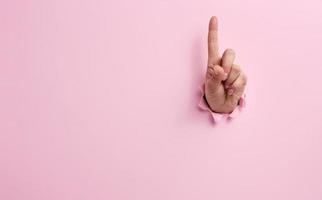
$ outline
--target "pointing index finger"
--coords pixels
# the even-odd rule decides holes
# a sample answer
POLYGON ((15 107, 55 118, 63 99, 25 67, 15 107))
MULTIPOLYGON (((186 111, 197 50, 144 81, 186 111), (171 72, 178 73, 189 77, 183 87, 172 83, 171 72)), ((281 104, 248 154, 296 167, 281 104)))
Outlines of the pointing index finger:
POLYGON ((219 53, 218 42, 218 21, 216 17, 214 16, 212 16, 209 23, 208 42, 208 64, 218 64, 219 53))

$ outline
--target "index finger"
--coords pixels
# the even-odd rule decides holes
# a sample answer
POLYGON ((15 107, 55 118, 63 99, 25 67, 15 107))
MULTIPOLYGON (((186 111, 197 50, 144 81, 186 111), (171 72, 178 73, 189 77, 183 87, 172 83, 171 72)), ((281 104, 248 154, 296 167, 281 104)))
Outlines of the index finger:
POLYGON ((208 64, 218 64, 219 53, 218 40, 218 21, 216 17, 214 16, 212 16, 209 23, 208 42, 208 64))

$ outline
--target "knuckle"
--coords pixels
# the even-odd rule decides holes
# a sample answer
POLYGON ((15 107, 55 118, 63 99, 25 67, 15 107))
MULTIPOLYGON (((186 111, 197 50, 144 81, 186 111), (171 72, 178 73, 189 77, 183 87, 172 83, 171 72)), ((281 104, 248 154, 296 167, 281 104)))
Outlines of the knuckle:
POLYGON ((233 49, 229 48, 228 47, 225 51, 225 53, 230 54, 235 54, 235 51, 233 49))
POLYGON ((206 78, 208 78, 208 79, 212 77, 212 74, 208 71, 206 74, 206 78))
POLYGON ((210 68, 210 66, 207 70, 206 74, 207 78, 211 78, 212 77, 214 72, 213 68, 210 68))
POLYGON ((213 33, 211 33, 208 38, 208 42, 211 43, 215 43, 217 40, 217 36, 213 33))
POLYGON ((216 73, 222 73, 223 72, 223 68, 218 65, 215 65, 214 69, 216 73))
POLYGON ((246 75, 244 74, 242 74, 242 81, 241 81, 243 86, 246 86, 247 82, 247 78, 248 79, 246 75))
POLYGON ((211 66, 210 65, 207 69, 208 72, 213 72, 214 70, 215 69, 211 66))
POLYGON ((221 67, 217 65, 215 66, 217 67, 215 67, 217 71, 221 73, 222 72, 225 70, 221 67))
POLYGON ((237 73, 241 73, 241 69, 239 65, 234 65, 233 68, 236 74, 237 73))

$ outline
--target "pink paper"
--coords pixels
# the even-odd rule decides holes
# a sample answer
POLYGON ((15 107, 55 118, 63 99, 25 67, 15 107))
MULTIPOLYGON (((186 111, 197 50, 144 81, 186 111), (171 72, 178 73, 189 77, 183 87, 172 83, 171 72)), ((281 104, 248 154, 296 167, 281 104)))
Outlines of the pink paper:
POLYGON ((321 68, 322 47, 322 0, 297 1, 219 0, 186 1, 180 0, 28 0, 2 0, 0 4, 0 200, 200 200, 322 200, 322 90, 321 68), (198 88, 204 81, 207 57, 207 35, 208 21, 213 14, 219 18, 219 44, 221 54, 227 47, 236 50, 236 61, 248 76, 246 109, 233 120, 223 120, 214 126, 208 114, 197 109, 200 96, 198 88))

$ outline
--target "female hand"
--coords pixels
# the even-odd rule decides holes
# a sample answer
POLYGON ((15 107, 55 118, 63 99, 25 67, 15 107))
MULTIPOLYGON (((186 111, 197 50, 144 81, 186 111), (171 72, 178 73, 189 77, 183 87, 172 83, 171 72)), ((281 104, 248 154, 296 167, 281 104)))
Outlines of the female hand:
POLYGON ((208 60, 206 76, 205 87, 205 96, 208 103, 212 111, 219 113, 231 113, 235 109, 238 104, 240 99, 244 92, 247 81, 247 77, 246 76, 238 65, 234 64, 235 54, 234 50, 230 49, 226 49, 221 57, 218 51, 218 23, 217 18, 213 16, 210 20, 209 24, 208 43, 208 60))

